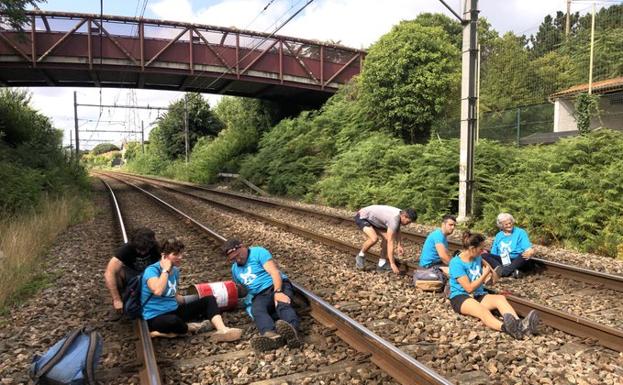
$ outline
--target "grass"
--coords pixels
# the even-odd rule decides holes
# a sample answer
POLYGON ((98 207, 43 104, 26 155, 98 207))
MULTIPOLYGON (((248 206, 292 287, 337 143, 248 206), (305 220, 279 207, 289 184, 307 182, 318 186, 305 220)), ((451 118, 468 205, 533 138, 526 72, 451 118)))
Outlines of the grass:
POLYGON ((86 198, 78 194, 67 194, 59 198, 52 198, 44 199, 41 205, 29 213, 16 217, 0 221, 0 276, 4 278, 0 282, 0 314, 5 313, 9 307, 17 305, 51 283, 51 278, 44 271, 45 262, 43 257, 58 235, 72 224, 82 221, 93 215, 93 208, 86 198))

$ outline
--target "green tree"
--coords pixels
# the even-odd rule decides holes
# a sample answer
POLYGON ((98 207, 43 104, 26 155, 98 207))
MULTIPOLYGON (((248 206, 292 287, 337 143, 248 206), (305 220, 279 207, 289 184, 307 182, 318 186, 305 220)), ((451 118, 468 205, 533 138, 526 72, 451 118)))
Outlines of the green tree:
POLYGON ((179 158, 184 157, 185 153, 184 98, 187 100, 189 149, 192 149, 199 138, 204 136, 215 137, 223 127, 223 123, 216 118, 207 101, 198 93, 187 93, 185 97, 170 104, 168 112, 158 119, 157 127, 152 130, 150 134, 150 142, 152 142, 155 151, 166 159, 173 160, 179 158))
POLYGON ((411 143, 418 141, 422 142, 428 140, 433 122, 442 115, 448 104, 449 96, 457 87, 460 77, 459 69, 460 57, 459 50, 451 43, 447 33, 440 27, 425 27, 414 21, 403 21, 380 39, 369 50, 361 77, 361 90, 360 97, 362 105, 369 119, 380 129, 386 131, 411 143))
POLYGON ((91 150, 91 154, 97 155, 105 153, 112 151, 120 151, 119 147, 111 143, 101 143, 97 145, 91 150))
POLYGON ((27 6, 37 7, 37 3, 46 2, 45 0, 0 0, 0 23, 8 23, 12 29, 23 31, 23 24, 28 21, 25 11, 27 6))

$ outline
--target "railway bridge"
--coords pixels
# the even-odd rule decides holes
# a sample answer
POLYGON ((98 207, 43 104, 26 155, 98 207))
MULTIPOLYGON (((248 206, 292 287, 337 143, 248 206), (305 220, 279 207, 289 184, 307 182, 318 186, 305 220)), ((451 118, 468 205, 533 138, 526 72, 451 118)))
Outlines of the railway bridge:
POLYGON ((52 86, 136 88, 213 93, 291 102, 302 105, 319 105, 334 93, 340 86, 359 73, 365 56, 365 51, 322 42, 237 29, 151 19, 89 14, 40 11, 28 12, 28 21, 22 32, 0 25, 0 86, 52 86))

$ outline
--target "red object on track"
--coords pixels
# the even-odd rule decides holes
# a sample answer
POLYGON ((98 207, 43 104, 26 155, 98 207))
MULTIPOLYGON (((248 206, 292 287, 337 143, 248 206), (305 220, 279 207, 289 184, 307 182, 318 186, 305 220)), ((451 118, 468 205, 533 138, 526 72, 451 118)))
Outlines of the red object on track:
MULTIPOLYGON (((199 297, 202 298, 206 296, 213 295, 216 299, 219 309, 224 310, 233 310, 237 308, 238 302, 238 291, 236 285, 233 281, 223 281, 225 282, 199 283, 194 285, 194 290, 199 297)), ((191 287, 191 292, 193 291, 191 287)))

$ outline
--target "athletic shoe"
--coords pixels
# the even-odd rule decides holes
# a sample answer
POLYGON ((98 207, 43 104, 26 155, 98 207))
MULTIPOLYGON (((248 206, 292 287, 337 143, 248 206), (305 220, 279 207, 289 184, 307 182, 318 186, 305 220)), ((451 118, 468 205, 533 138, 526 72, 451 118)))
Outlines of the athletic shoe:
POLYGON ((363 270, 365 266, 364 264, 365 262, 365 256, 359 255, 360 254, 356 255, 356 268, 359 270, 363 270))
POLYGON ((501 277, 502 267, 503 266, 500 265, 496 266, 493 270, 494 273, 499 277, 501 277))
POLYGON ((384 265, 380 266, 377 265, 376 270, 376 272, 381 273, 385 273, 392 272, 391 266, 389 262, 386 262, 384 265))
POLYGON ((298 335, 296 328, 287 322, 282 320, 279 320, 275 322, 275 327, 278 334, 285 339, 287 344, 289 348, 297 348, 301 346, 301 341, 298 335))
POLYGON ((518 270, 514 270, 512 274, 512 277, 515 279, 519 279, 523 277, 523 273, 522 272, 518 270))
POLYGON ((243 332, 243 329, 233 328, 225 328, 227 329, 217 331, 213 333, 210 337, 211 340, 215 342, 229 342, 236 341, 240 339, 243 332))
POLYGON ((284 339, 280 335, 273 331, 268 331, 261 335, 253 337, 250 342, 253 349, 260 352, 264 352, 274 350, 284 345, 284 339))
POLYGON ((514 338, 520 340, 523 338, 523 334, 520 320, 516 319, 513 315, 509 313, 505 313, 503 316, 503 331, 510 335, 514 338))
POLYGON ((525 318, 521 322, 521 329, 524 334, 530 334, 535 335, 537 332, 540 319, 538 312, 535 310, 531 310, 525 318))

